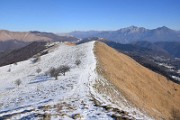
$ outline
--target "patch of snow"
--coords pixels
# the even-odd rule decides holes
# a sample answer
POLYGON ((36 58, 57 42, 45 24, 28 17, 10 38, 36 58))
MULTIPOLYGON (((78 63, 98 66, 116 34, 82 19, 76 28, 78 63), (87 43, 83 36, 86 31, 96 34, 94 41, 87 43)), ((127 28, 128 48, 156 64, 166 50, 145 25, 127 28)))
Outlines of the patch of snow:
POLYGON ((177 80, 180 81, 180 77, 176 76, 173 76, 171 77, 177 80))
POLYGON ((161 66, 163 66, 169 69, 173 69, 174 67, 164 63, 157 63, 161 66))

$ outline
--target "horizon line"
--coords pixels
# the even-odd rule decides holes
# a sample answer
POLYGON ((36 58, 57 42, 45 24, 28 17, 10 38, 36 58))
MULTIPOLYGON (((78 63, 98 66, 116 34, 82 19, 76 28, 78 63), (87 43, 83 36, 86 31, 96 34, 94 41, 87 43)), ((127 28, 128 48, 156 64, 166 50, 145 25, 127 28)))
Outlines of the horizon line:
POLYGON ((148 28, 140 26, 130 25, 132 26, 122 27, 118 29, 108 29, 104 30, 104 29, 99 30, 101 29, 95 30, 96 29, 82 30, 72 30, 68 32, 60 32, 61 30, 55 32, 54 30, 54 32, 49 30, 16 30, 4 29, 0 29, 0 31, 4 31, 17 32, 41 32, 54 33, 59 34, 57 33, 61 34, 64 34, 74 32, 85 32, 94 31, 98 32, 109 31, 118 31, 118 30, 132 27, 143 28, 148 30, 152 30, 165 27, 166 28, 176 31, 180 31, 180 28, 179 30, 177 29, 173 29, 169 27, 165 26, 164 25, 159 27, 153 28, 148 28))

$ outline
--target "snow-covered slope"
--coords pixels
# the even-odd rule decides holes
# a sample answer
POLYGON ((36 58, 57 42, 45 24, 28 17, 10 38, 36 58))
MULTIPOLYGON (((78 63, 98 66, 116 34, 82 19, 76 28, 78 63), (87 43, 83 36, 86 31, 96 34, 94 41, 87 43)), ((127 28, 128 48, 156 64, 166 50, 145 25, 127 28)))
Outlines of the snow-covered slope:
POLYGON ((73 119, 77 118, 88 119, 100 119, 107 120, 117 118, 118 115, 122 117, 144 119, 142 118, 151 119, 146 116, 136 109, 131 109, 125 102, 123 108, 118 107, 107 100, 108 96, 104 97, 105 96, 98 93, 94 86, 98 79, 98 75, 96 71, 96 60, 93 49, 94 47, 94 42, 87 43, 75 46, 69 46, 63 43, 53 43, 59 45, 48 53, 48 54, 41 56, 39 61, 33 62, 34 58, 24 61, 2 67, 0 67, 0 119, 40 119, 44 118, 55 119, 73 119), (57 80, 45 74, 52 67, 56 68, 61 65, 66 65, 70 66, 70 71, 64 76, 59 76, 57 80), (76 65, 74 61, 79 60, 81 61, 80 65, 76 65), (18 80, 22 82, 20 84, 18 87, 17 82, 18 80), (37 72, 37 69, 41 69, 40 73, 37 72), (136 112, 136 114, 132 114, 130 113, 136 112), (123 111, 124 108, 127 111, 123 111))

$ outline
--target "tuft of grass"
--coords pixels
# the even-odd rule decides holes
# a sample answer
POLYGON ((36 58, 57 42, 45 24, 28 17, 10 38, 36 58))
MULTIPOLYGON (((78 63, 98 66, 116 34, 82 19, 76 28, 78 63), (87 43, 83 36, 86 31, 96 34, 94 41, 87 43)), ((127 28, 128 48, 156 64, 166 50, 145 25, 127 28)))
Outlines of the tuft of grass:
POLYGON ((31 61, 34 63, 35 63, 41 60, 41 57, 39 56, 38 56, 34 57, 35 58, 31 61))
POLYGON ((171 112, 172 120, 180 120, 180 110, 173 108, 171 112))
POLYGON ((42 71, 39 67, 36 71, 38 74, 42 71))

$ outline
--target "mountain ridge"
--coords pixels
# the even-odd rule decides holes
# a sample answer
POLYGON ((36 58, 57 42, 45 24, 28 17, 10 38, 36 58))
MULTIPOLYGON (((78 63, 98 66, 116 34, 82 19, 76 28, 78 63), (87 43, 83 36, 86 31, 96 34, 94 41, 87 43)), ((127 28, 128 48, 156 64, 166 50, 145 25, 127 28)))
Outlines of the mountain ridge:
POLYGON ((0 84, 0 90, 2 94, 0 98, 0 119, 19 119, 23 118, 25 119, 29 118, 34 119, 42 119, 48 113, 52 114, 49 117, 52 119, 56 117, 56 119, 71 119, 80 118, 90 120, 106 119, 113 120, 119 118, 129 119, 136 118, 143 118, 141 117, 150 118, 141 111, 132 107, 132 109, 128 108, 127 105, 130 106, 127 101, 123 101, 121 104, 122 109, 118 108, 117 106, 107 99, 102 94, 98 93, 94 85, 98 79, 98 76, 96 72, 96 58, 94 52, 94 42, 87 43, 75 46, 70 46, 63 43, 49 43, 46 45, 50 46, 54 44, 58 46, 52 49, 46 54, 41 55, 39 61, 33 62, 35 58, 30 58, 30 59, 6 66, 0 67, 0 75, 1 73, 0 81, 4 81, 3 84, 0 84), (66 72, 66 75, 59 74, 56 79, 47 73, 52 67, 57 68, 62 65, 70 66, 70 70, 66 72), (17 87, 15 83, 18 78, 23 82, 17 87), (76 59, 81 61, 80 65, 75 64, 76 59), (131 114, 133 109, 136 113, 136 115, 131 114), (37 73, 37 69, 41 69, 41 71, 37 73))
POLYGON ((170 119, 173 117, 171 112, 174 108, 175 110, 180 107, 179 98, 179 92, 180 88, 179 85, 170 81, 163 76, 153 72, 137 63, 137 62, 125 55, 102 43, 93 41, 77 45, 71 45, 64 43, 57 42, 53 43, 48 43, 44 46, 50 46, 46 50, 46 54, 36 53, 35 51, 36 56, 20 62, 0 67, 0 75, 1 73, 0 81, 4 81, 0 85, 0 90, 2 93, 0 99, 0 119, 19 119, 24 118, 41 119, 45 117, 61 119, 71 119, 80 118, 90 120, 107 119, 111 120, 118 119, 125 119, 129 120, 134 119, 147 119, 147 120, 164 118, 165 119, 170 119), (58 75, 57 80, 47 72, 53 68, 57 68, 61 65, 65 65, 70 67, 70 70, 66 72, 66 75, 58 75), (17 80, 21 81, 20 85, 15 84, 17 80), (77 60, 81 60, 79 64, 75 64, 77 60), (37 57, 39 59, 35 61, 37 57))

